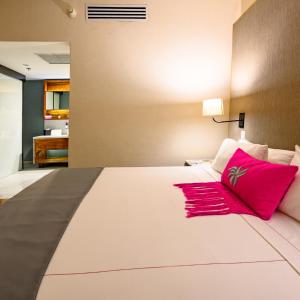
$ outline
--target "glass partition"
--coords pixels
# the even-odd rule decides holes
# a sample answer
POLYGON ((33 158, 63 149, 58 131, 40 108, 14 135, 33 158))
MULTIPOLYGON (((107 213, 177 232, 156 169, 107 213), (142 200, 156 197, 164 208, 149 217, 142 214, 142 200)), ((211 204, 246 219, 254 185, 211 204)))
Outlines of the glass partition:
POLYGON ((22 81, 5 76, 0 73, 0 178, 4 177, 16 172, 21 169, 22 161, 22 81))

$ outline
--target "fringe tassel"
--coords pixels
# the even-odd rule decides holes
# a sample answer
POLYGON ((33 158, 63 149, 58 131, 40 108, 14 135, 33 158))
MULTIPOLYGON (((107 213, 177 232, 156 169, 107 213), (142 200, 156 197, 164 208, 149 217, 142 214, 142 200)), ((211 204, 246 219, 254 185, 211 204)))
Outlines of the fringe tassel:
POLYGON ((207 182, 205 183, 192 183, 176 184, 174 185, 182 190, 186 199, 185 203, 186 217, 189 218, 198 216, 213 215, 224 215, 232 213, 245 214, 255 215, 254 212, 244 205, 242 201, 240 200, 233 194, 220 182, 207 182))

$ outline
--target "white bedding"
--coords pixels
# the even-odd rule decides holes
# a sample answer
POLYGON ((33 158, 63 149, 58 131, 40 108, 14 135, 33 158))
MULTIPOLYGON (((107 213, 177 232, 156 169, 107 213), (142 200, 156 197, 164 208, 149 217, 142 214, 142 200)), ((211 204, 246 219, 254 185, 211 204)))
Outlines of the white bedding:
POLYGON ((279 212, 268 224, 254 217, 234 215, 201 217, 185 219, 184 197, 179 189, 172 187, 176 183, 219 180, 220 175, 211 169, 207 162, 200 167, 118 168, 106 168, 86 196, 69 225, 52 259, 41 285, 37 300, 86 299, 129 300, 142 299, 219 299, 226 300, 245 299, 300 300, 300 258, 299 241, 296 236, 300 229, 300 225, 279 212))

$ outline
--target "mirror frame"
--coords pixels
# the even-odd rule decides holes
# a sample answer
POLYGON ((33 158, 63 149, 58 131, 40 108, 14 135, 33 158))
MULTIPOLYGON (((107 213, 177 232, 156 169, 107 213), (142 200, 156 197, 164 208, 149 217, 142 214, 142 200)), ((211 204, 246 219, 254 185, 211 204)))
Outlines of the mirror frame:
POLYGON ((65 109, 47 110, 46 107, 46 92, 52 92, 50 91, 57 92, 70 92, 70 80, 68 79, 65 79, 61 80, 45 80, 44 83, 44 119, 47 120, 65 120, 69 119, 69 109, 65 109))

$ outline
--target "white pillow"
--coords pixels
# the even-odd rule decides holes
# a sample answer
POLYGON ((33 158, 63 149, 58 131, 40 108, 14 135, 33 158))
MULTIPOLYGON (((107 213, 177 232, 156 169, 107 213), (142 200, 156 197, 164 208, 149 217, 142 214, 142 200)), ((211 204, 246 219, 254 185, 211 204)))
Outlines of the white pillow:
MULTIPOLYGON (((282 201, 282 202, 279 207, 279 210, 292 217, 299 221, 300 221, 300 170, 299 170, 296 175, 294 182, 291 185, 288 191, 282 201)), ((300 168, 300 147, 296 145, 296 151, 293 159, 292 160, 291 165, 296 165, 300 168)))
POLYGON ((290 164, 293 165, 295 165, 299 166, 300 164, 300 154, 299 156, 300 150, 300 146, 296 145, 295 148, 294 156, 290 164))
POLYGON ((296 152, 287 150, 275 149, 269 148, 268 153, 268 161, 272 163, 285 164, 289 165, 291 162, 296 152))
POLYGON ((221 173, 223 172, 229 160, 237 149, 240 148, 249 154, 257 159, 259 159, 263 160, 267 158, 268 145, 263 145, 248 143, 247 144, 243 143, 238 143, 236 140, 232 139, 225 139, 221 145, 215 158, 212 163, 212 168, 221 173))
POLYGON ((264 145, 249 143, 242 143, 244 144, 239 144, 239 148, 246 152, 250 155, 257 159, 263 160, 267 160, 268 158, 268 145, 264 145))
POLYGON ((226 166, 229 160, 233 154, 238 148, 238 144, 236 140, 232 139, 225 139, 222 143, 217 153, 215 158, 212 163, 212 168, 221 173, 222 173, 226 166))

